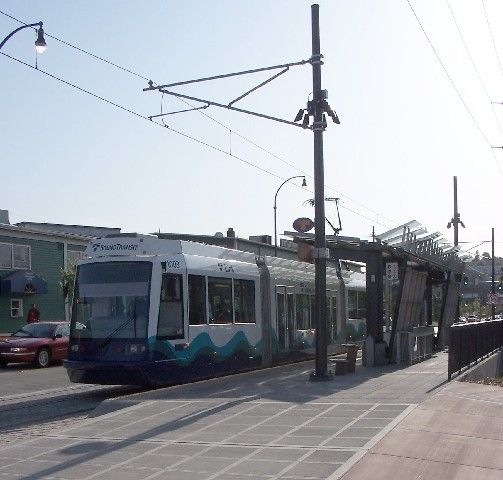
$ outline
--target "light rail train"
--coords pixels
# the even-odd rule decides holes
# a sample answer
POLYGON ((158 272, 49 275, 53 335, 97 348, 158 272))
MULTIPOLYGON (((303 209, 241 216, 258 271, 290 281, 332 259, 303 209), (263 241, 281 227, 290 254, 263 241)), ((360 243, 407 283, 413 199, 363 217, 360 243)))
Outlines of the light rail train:
MULTIPOLYGON (((314 266, 307 263, 273 257, 258 258, 251 253, 185 241, 160 239, 154 236, 121 234, 92 241, 86 251, 86 258, 80 261, 77 267, 71 323, 70 344, 65 366, 72 382, 83 383, 145 385, 165 385, 188 380, 209 377, 314 355, 314 266)), ((327 328, 329 352, 334 352, 341 338, 347 316, 344 282, 341 273, 334 268, 327 268, 327 328)))

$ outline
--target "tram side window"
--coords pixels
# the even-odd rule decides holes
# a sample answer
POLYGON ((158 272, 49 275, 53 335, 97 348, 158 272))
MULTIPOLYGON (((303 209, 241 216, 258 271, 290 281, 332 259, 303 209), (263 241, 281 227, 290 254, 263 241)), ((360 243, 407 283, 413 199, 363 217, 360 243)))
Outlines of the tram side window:
POLYGON ((305 294, 296 294, 296 309, 297 329, 301 330, 305 330, 309 329, 310 305, 309 300, 309 296, 305 294))
POLYGON ((234 282, 234 299, 235 321, 237 323, 256 323, 255 314, 255 286, 254 282, 249 280, 235 279, 234 282))
POLYGON ((159 317, 157 337, 164 339, 179 339, 184 337, 183 310, 182 285, 182 276, 177 274, 163 274, 162 279, 159 317))
POLYGON ((188 275, 189 301, 189 325, 197 325, 206 324, 206 284, 204 276, 194 275, 188 275))
POLYGON ((208 277, 208 295, 209 317, 209 324, 228 324, 233 322, 232 287, 232 279, 226 278, 208 277))
POLYGON ((348 305, 348 317, 351 318, 357 318, 357 292, 349 289, 347 297, 348 305))
POLYGON ((366 317, 366 292, 352 291, 350 290, 348 293, 348 314, 349 318, 358 319, 362 319, 366 317))

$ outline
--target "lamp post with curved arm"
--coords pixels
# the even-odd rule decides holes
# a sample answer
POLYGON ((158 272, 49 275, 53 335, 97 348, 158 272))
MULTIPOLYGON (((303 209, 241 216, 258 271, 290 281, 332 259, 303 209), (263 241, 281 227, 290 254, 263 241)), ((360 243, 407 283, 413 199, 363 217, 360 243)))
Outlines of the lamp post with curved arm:
POLYGON ((43 22, 42 21, 34 23, 23 25, 16 29, 6 36, 0 44, 0 51, 4 45, 14 34, 23 29, 27 28, 36 27, 38 26, 37 33, 37 39, 35 42, 35 46, 38 53, 43 53, 46 48, 46 43, 44 37, 43 22))
POLYGON ((307 185, 306 181, 305 176, 301 175, 297 176, 293 176, 287 179, 280 185, 275 194, 274 201, 274 243, 275 247, 274 251, 274 255, 277 256, 277 196, 280 190, 283 186, 284 185, 291 180, 297 178, 303 178, 302 187, 306 187, 307 185))

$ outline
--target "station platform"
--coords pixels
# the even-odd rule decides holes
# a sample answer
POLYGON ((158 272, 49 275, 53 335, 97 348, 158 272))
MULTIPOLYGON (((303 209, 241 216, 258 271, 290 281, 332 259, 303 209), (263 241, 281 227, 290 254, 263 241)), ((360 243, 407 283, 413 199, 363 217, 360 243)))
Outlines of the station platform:
POLYGON ((447 354, 439 353, 427 361, 405 368, 390 365, 366 369, 357 363, 356 373, 336 377, 327 382, 310 382, 308 378, 313 366, 312 361, 151 391, 105 401, 86 419, 60 430, 30 435, 22 442, 0 448, 0 478, 49 479, 149 480, 154 479, 184 480, 361 479, 479 479, 490 480, 503 477, 503 391, 501 387, 447 381, 447 354))

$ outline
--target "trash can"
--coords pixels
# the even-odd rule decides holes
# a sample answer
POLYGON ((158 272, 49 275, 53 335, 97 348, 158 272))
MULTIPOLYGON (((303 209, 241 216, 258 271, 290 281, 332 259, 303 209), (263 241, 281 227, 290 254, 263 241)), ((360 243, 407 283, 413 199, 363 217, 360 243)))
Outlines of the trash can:
POLYGON ((346 359, 337 359, 333 360, 333 362, 334 367, 335 365, 335 369, 334 371, 335 375, 343 375, 347 373, 347 371, 348 363, 346 359))
POLYGON ((347 354, 347 372, 355 372, 355 367, 358 349, 359 349, 359 345, 357 344, 343 344, 342 346, 346 348, 347 354))

